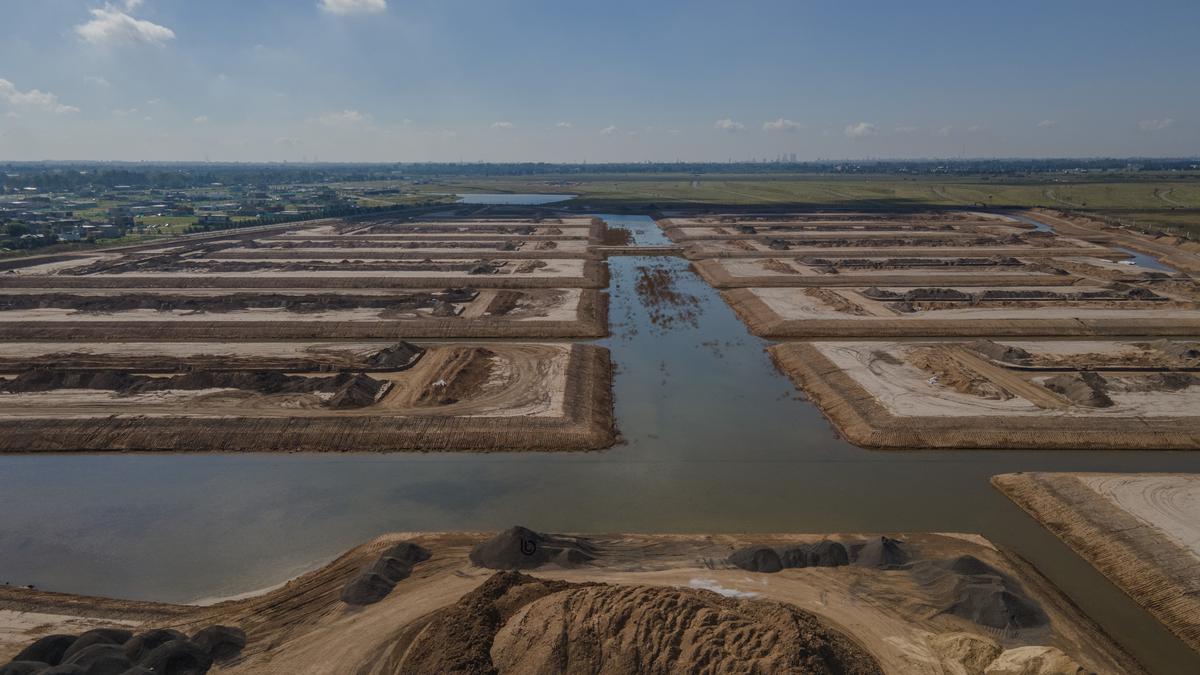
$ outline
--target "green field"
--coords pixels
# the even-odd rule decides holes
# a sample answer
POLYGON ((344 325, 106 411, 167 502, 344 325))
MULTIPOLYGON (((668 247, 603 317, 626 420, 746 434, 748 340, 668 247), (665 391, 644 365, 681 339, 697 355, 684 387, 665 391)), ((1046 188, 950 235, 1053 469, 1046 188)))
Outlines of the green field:
POLYGON ((577 194, 571 204, 598 210, 627 207, 640 208, 767 206, 774 208, 844 208, 947 207, 1026 208, 1039 206, 1092 213, 1128 223, 1200 237, 1200 174, 1124 174, 1034 178, 990 177, 776 175, 652 175, 542 176, 527 179, 513 178, 444 180, 420 187, 431 192, 528 192, 577 194))

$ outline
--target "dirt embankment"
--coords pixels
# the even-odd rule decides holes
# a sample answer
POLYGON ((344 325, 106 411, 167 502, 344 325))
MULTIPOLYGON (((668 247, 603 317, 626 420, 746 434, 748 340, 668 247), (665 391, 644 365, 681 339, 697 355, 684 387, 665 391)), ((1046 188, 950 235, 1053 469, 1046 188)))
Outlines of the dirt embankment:
MULTIPOLYGON (((20 606, 31 611, 88 616, 93 606, 144 622, 189 634, 214 623, 240 627, 246 634, 245 648, 220 671, 239 675, 446 672, 475 673, 580 672, 622 673, 726 672, 737 673, 981 673, 992 664, 1030 673, 1047 660, 1096 672, 1141 673, 1139 668, 1030 568, 978 538, 962 535, 862 536, 759 535, 755 537, 653 535, 567 536, 514 528, 493 538, 480 534, 387 534, 263 595, 204 607, 171 607, 169 612, 139 603, 28 593, 38 599, 20 606), (831 565, 794 566, 767 579, 732 566, 724 558, 747 547, 802 553, 806 561, 833 552, 839 540, 848 541, 841 558, 830 555, 831 565), (475 560, 510 565, 517 556, 536 557, 541 546, 563 547, 520 572, 482 568, 475 560), (586 560, 563 563, 562 550, 586 551, 586 560)), ((9 637, 0 630, 0 654, 11 656, 50 625, 9 637)), ((14 608, 21 591, 0 592, 0 608, 14 608)))
POLYGON ((251 293, 236 292, 218 296, 199 296, 139 293, 135 292, 103 295, 85 295, 62 293, 0 295, 0 311, 10 311, 53 308, 73 310, 84 313, 107 313, 146 309, 167 312, 219 313, 257 309, 280 309, 296 313, 311 313, 368 308, 405 312, 471 302, 479 292, 469 288, 451 288, 438 292, 399 293, 390 295, 364 294, 313 293, 309 294, 251 293))

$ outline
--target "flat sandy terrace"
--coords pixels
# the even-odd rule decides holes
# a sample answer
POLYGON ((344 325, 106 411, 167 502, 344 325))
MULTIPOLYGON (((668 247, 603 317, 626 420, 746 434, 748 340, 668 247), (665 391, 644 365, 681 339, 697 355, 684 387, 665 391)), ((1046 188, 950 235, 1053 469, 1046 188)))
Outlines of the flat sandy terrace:
POLYGON ((1120 299, 1083 299, 1079 293, 1120 293, 1093 286, 1005 287, 936 287, 826 288, 740 288, 721 292, 724 298, 755 335, 774 338, 935 337, 1145 335, 1152 336, 1190 336, 1200 334, 1200 312, 1195 301, 1155 291, 1156 300, 1120 299), (1016 298, 1004 300, 903 301, 907 293, 933 293, 948 291, 973 298, 998 294, 1028 292, 1062 296, 1061 300, 1016 298), (878 290, 899 296, 897 300, 881 301, 871 297, 878 290))
POLYGON ((1161 348, 1098 342, 1002 342, 998 347, 1024 350, 1038 367, 993 359, 984 343, 804 342, 786 343, 768 348, 776 365, 796 383, 848 440, 863 447, 898 449, 934 448, 979 449, 1194 449, 1200 445, 1200 381, 1195 374, 1195 361, 1170 361, 1138 360, 1136 353, 1170 354, 1161 348), (1106 364, 1110 366, 1102 374, 1081 372, 1106 364))
POLYGON ((493 258, 467 258, 432 260, 376 260, 350 261, 345 256, 319 260, 275 260, 271 259, 223 260, 211 258, 165 256, 148 262, 137 262, 141 270, 112 273, 87 273, 90 265, 97 262, 107 265, 115 261, 78 260, 53 270, 27 269, 0 276, 0 289, 21 288, 350 288, 429 288, 462 287, 487 288, 602 288, 607 286, 607 269, 601 261, 580 259, 544 259, 532 260, 493 258))
POLYGON ((803 257, 930 257, 934 258, 1011 256, 1026 258, 1043 258, 1067 256, 1082 256, 1119 260, 1129 258, 1129 254, 1101 246, 1063 238, 1039 239, 1037 244, 996 238, 981 240, 938 240, 914 238, 890 239, 869 238, 857 236, 833 239, 792 239, 784 241, 786 248, 771 248, 769 239, 783 240, 785 238, 756 236, 742 239, 719 239, 685 242, 685 252, 690 259, 699 260, 710 258, 803 257))
POLYGON ((882 239, 906 239, 938 241, 969 241, 1019 237, 1030 232, 1029 228, 992 221, 959 224, 919 223, 874 223, 858 222, 815 224, 761 223, 716 226, 708 225, 680 225, 676 223, 665 225, 668 236, 679 243, 713 240, 731 240, 780 239, 790 242, 851 238, 882 239))
POLYGON ((863 257, 842 255, 794 257, 790 256, 708 259, 693 262, 694 268, 709 284, 717 288, 774 287, 780 286, 809 287, 871 286, 876 285, 983 286, 1029 285, 1050 286, 1087 283, 1089 272, 1102 280, 1130 282, 1156 278, 1162 275, 1141 267, 1115 263, 1104 259, 1073 257, 1064 261, 1057 258, 1027 258, 1004 256, 917 257, 897 256, 863 257))
MULTIPOLYGON (((856 672, 933 675, 966 671, 963 658, 979 669, 996 658, 1018 669, 1039 655, 1056 657, 1060 669, 1071 662, 1089 672, 1138 674, 1144 671, 1022 560, 973 535, 933 534, 893 535, 912 561, 892 570, 866 564, 786 569, 772 574, 744 571, 727 562, 731 553, 748 546, 794 547, 810 545, 827 538, 850 546, 880 539, 878 534, 784 535, 610 535, 585 537, 531 533, 535 547, 561 544, 586 553, 580 563, 522 563, 524 578, 503 575, 468 560, 471 550, 491 535, 395 533, 357 547, 324 566, 259 595, 204 607, 103 599, 0 587, 0 655, 10 656, 40 635, 123 621, 139 624, 138 630, 170 626, 188 632, 215 623, 241 627, 249 639, 239 658, 223 666, 220 672, 243 674, 442 671, 454 660, 476 658, 503 673, 542 666, 547 673, 565 669, 553 647, 561 639, 597 647, 574 658, 603 654, 614 665, 641 657, 685 670, 699 669, 700 644, 720 643, 721 671, 741 670, 780 658, 790 640, 776 636, 769 617, 796 611, 813 622, 813 631, 832 631, 858 647, 873 666, 856 672), (962 616, 954 594, 980 579, 1012 589, 1036 608, 1037 625, 999 630, 962 616), (423 547, 431 557, 418 563, 375 603, 351 606, 341 600, 341 592, 357 575, 400 541, 423 547), (507 607, 497 625, 482 631, 472 630, 493 605, 469 606, 457 603, 487 582, 502 590, 507 607), (17 612, 38 613, 39 626, 21 621, 17 612), (961 573, 945 567, 951 561, 970 563, 961 573), (440 658, 439 668, 423 660, 440 658), (588 589, 577 584, 606 584, 588 589)), ((621 672, 642 670, 636 660, 621 672)), ((801 671, 771 666, 772 673, 801 671)), ((806 631, 793 639, 813 639, 806 631)))
POLYGON ((607 334, 607 294, 593 289, 443 289, 371 290, 234 289, 220 290, 108 290, 28 289, 0 291, 0 339, 51 340, 118 339, 257 339, 489 337, 494 338, 601 337, 607 334))
POLYGON ((391 361, 380 361, 391 343, 323 343, 295 344, 273 343, 144 343, 119 347, 70 343, 0 343, 0 361, 7 373, 0 377, 0 449, 6 452, 71 451, 233 451, 584 450, 605 447, 613 442, 610 363, 607 349, 588 345, 505 343, 440 343, 428 345, 415 364, 398 371, 391 361), (295 365, 312 370, 283 370, 295 365))
POLYGON ((1025 473, 999 475, 992 479, 993 484, 1077 552, 1196 651, 1200 651, 1200 474, 1135 474, 1025 473))
POLYGON ((212 259, 349 259, 353 260, 461 258, 467 256, 486 258, 593 258, 588 241, 547 239, 539 241, 501 241, 493 239, 472 241, 457 241, 438 238, 422 240, 393 240, 389 241, 303 240, 293 242, 269 241, 256 241, 253 245, 225 248, 208 255, 212 259))

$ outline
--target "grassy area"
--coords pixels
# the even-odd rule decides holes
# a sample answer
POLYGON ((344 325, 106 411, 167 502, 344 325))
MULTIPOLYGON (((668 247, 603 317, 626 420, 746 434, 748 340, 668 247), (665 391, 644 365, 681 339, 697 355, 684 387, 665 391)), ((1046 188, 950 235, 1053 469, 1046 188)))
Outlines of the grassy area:
POLYGON ((755 206, 810 208, 968 207, 1005 208, 1051 207, 1092 213, 1143 226, 1200 236, 1200 174, 1126 174, 1023 178, 1005 177, 749 175, 636 175, 556 176, 552 177, 445 180, 420 187, 433 192, 532 192, 580 195, 570 203, 600 210, 617 206, 654 207, 755 206))

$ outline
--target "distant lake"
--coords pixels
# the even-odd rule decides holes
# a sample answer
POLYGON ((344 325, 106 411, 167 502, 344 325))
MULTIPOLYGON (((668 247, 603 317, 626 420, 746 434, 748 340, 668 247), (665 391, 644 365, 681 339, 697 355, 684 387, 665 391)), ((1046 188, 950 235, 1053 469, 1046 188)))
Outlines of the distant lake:
POLYGON ((564 201, 574 198, 578 195, 566 194, 504 193, 474 193, 457 195, 460 203, 469 204, 524 205, 538 205, 564 201))

